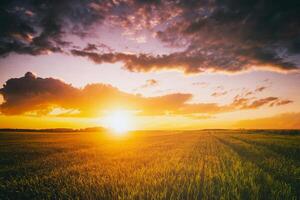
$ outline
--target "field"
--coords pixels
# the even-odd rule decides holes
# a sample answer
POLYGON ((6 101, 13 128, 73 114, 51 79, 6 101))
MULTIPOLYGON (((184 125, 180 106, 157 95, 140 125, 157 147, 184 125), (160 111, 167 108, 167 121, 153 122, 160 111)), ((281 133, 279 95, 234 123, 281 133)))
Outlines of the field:
POLYGON ((12 133, 4 132, 0 133, 0 199, 127 199, 247 199, 300 199, 300 136, 297 132, 291 134, 267 131, 249 131, 207 130, 205 131, 134 132, 122 137, 114 137, 104 133, 12 133))

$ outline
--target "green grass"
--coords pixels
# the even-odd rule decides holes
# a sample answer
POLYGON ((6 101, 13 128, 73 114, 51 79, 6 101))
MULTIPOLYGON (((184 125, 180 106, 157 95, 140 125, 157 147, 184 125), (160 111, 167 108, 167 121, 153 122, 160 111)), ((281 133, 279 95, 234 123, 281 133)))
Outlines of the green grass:
POLYGON ((160 199, 300 199, 300 134, 288 134, 264 131, 220 131, 181 131, 165 132, 136 132, 122 138, 115 138, 99 133, 0 133, 0 199, 160 199))

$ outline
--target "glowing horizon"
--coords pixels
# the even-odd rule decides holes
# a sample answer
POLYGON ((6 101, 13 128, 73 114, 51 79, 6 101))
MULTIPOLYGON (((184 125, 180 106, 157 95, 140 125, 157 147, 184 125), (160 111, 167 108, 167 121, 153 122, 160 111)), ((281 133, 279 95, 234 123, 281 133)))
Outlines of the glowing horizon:
POLYGON ((251 128, 300 129, 300 65, 299 30, 295 28, 298 24, 295 15, 296 6, 288 5, 289 11, 284 10, 281 6, 267 3, 258 5, 254 2, 246 4, 213 1, 209 4, 183 1, 95 1, 91 0, 56 3, 23 3, 15 0, 2 5, 4 13, 0 18, 3 23, 3 31, 0 35, 0 85, 0 128, 79 128, 108 125, 104 123, 106 110, 126 110, 134 114, 132 121, 135 125, 133 129, 184 129, 221 128, 251 128), (16 23, 20 26, 10 26, 16 23))

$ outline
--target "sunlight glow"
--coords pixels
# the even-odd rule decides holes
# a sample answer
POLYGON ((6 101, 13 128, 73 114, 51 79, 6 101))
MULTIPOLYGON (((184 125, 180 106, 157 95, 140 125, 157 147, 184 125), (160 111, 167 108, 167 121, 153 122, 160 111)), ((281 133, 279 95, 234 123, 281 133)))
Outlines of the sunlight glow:
POLYGON ((133 129, 133 121, 132 117, 133 117, 131 112, 124 110, 118 110, 110 112, 109 112, 105 118, 104 119, 104 125, 108 128, 112 130, 114 134, 119 135, 123 135, 127 133, 129 131, 133 129))

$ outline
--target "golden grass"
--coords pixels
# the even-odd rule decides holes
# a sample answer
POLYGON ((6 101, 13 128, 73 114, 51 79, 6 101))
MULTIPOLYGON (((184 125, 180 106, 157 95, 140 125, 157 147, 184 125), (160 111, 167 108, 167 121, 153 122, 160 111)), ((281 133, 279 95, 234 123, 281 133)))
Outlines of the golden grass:
POLYGON ((263 133, 248 134, 237 131, 171 131, 169 132, 135 132, 123 137, 113 137, 100 133, 0 133, 0 199, 159 199, 299 199, 300 192, 300 135, 283 135, 263 133))

